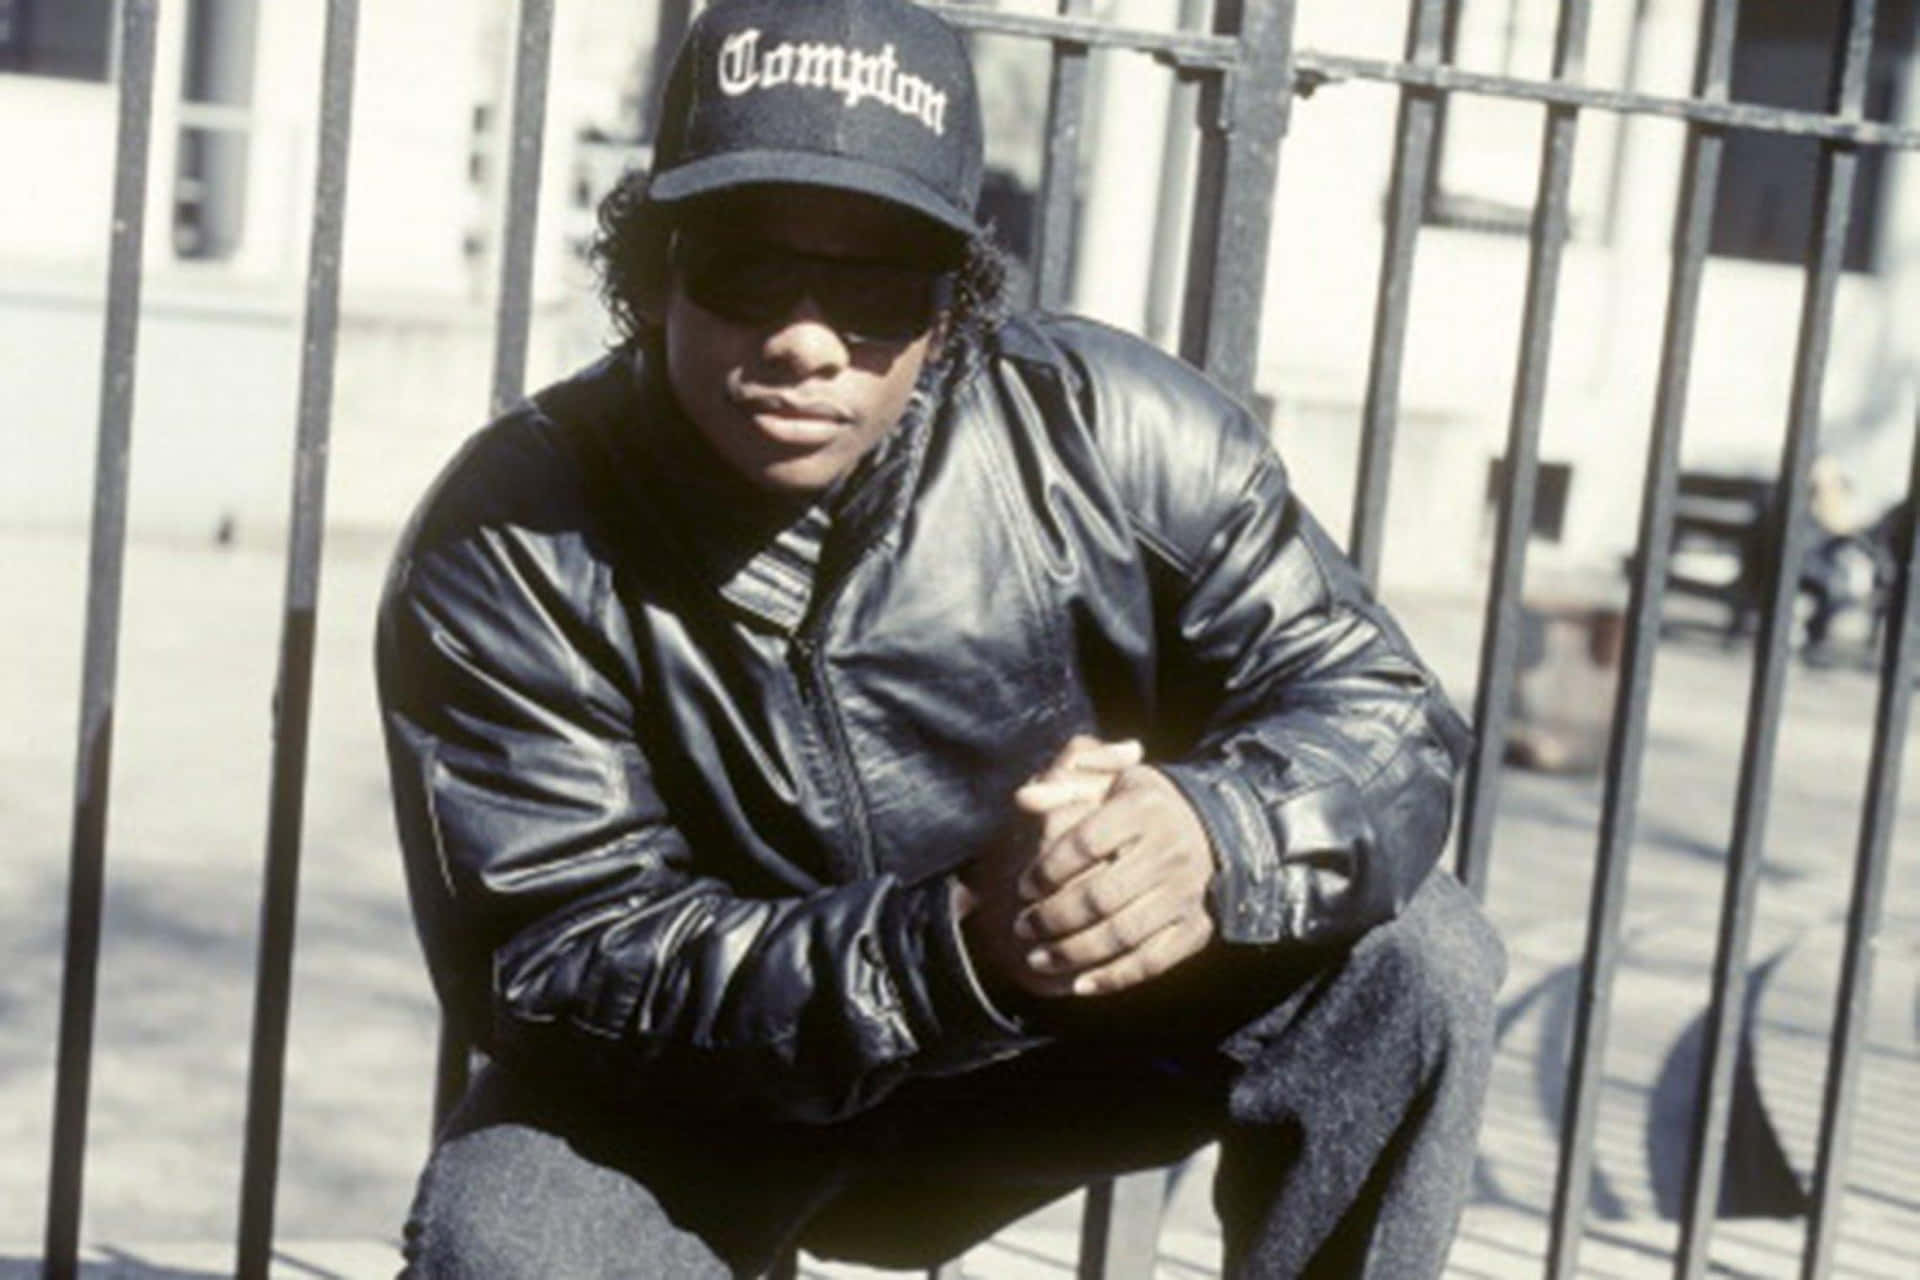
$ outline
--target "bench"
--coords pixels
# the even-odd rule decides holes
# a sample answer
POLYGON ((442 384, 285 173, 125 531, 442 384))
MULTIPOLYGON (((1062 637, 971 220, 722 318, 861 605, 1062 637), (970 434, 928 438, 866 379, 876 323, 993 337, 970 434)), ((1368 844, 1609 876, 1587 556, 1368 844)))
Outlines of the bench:
POLYGON ((1766 581, 1778 556, 1780 534, 1775 516, 1774 483, 1773 479, 1690 469, 1679 474, 1666 588, 1669 593, 1709 600, 1725 610, 1720 632, 1729 643, 1752 630, 1765 597, 1766 581))
MULTIPOLYGON (((1669 594, 1705 599, 1721 606, 1726 613, 1719 629, 1728 644, 1753 631, 1778 559, 1783 535, 1774 479, 1696 470, 1679 473, 1666 587, 1669 594)), ((1868 649, 1877 647, 1904 550, 1911 542, 1909 507, 1903 502, 1866 526, 1847 534, 1824 534, 1817 525, 1810 531, 1796 587, 1810 606, 1796 635, 1812 651, 1826 642, 1826 623, 1839 608, 1864 609, 1869 628, 1868 649)), ((1629 555, 1627 565, 1630 573, 1637 560, 1629 555)))

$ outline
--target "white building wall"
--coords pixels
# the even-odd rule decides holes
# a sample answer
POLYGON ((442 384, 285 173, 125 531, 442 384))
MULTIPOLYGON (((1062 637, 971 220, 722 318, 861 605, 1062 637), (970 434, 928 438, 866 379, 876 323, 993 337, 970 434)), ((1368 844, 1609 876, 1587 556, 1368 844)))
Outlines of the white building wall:
POLYGON ((474 289, 462 247, 466 232, 485 218, 467 172, 475 105, 490 104, 495 114, 493 138, 500 137, 499 105, 506 77, 497 4, 462 8, 420 0, 364 6, 358 56, 347 231, 342 263, 348 295, 356 305, 366 305, 385 295, 471 300, 474 289))
MULTIPOLYGON (((512 43, 511 0, 456 7, 437 0, 387 0, 361 9, 330 512, 341 523, 391 524, 483 412, 488 389, 512 43), (492 112, 480 177, 469 174, 475 106, 492 112)), ((152 526, 203 531, 230 514, 247 530, 273 526, 284 508, 310 206, 323 10, 319 0, 260 0, 246 235, 231 262, 175 263, 169 222, 185 6, 163 5, 136 441, 136 516, 152 526)), ((0 202, 0 396, 31 429, 0 429, 0 521, 79 525, 85 521, 99 383, 98 333, 113 155, 114 96, 110 86, 0 75, 0 148, 36 176, 31 199, 0 202)), ((1296 104, 1281 155, 1259 377, 1299 487, 1337 536, 1345 536, 1376 291, 1397 94, 1385 86, 1337 83, 1296 104)), ((1614 566, 1632 538, 1667 288, 1668 251, 1685 129, 1669 120, 1628 121, 1618 224, 1611 243, 1582 231, 1566 252, 1542 455, 1576 467, 1565 540, 1534 549, 1542 568, 1614 566)), ((1429 226, 1419 238, 1385 567, 1387 581, 1470 587, 1484 580, 1486 464, 1504 445, 1527 253, 1525 237, 1429 226)), ((554 46, 528 383, 537 386, 591 355, 606 335, 571 247, 592 225, 575 199, 580 127, 617 125, 653 23, 652 6, 560 4, 554 46)), ((1889 167, 1881 272, 1844 280, 1828 385, 1832 443, 1877 506, 1904 477, 1920 356, 1920 165, 1908 154, 1889 167)), ((1769 469, 1777 462, 1798 313, 1797 268, 1715 259, 1707 269, 1685 444, 1688 463, 1769 469)), ((1086 215, 1096 240, 1150 244, 1161 126, 1115 114, 1102 106, 1086 215)), ((1396 58, 1404 40, 1404 7, 1302 0, 1298 46, 1396 58)), ((1700 0, 1652 0, 1642 43, 1640 88, 1687 93, 1700 0)), ((1088 252, 1079 300, 1138 327, 1150 252, 1088 252)), ((1581 122, 1575 200, 1589 226, 1604 207, 1615 125, 1591 113, 1581 122)), ((1448 179, 1465 185, 1511 168, 1530 192, 1538 159, 1538 107, 1533 126, 1505 127, 1506 157, 1483 151, 1448 179)), ((1627 32, 1624 21, 1596 20, 1589 76, 1617 84, 1627 32)), ((1166 73, 1118 62, 1107 91, 1140 106, 1166 73)), ((1149 25, 1164 22, 1173 0, 1113 0, 1102 13, 1149 25)))
POLYGON ((103 262, 113 182, 117 96, 110 84, 0 74, 0 156, 6 156, 12 192, 0 202, 0 260, 13 272, 69 270, 103 262))
MULTIPOLYGON (((456 445, 486 414, 510 95, 512 0, 453 6, 442 0, 387 0, 360 8, 328 514, 337 524, 395 525, 456 445), (491 112, 492 129, 476 139, 474 109, 491 112), (484 152, 478 176, 468 170, 474 150, 484 152)), ((232 520, 241 536, 276 536, 286 509, 316 145, 324 13, 322 0, 259 0, 244 233, 235 255, 223 261, 180 261, 173 248, 172 210, 187 6, 160 6, 130 512, 135 530, 199 537, 232 520)), ((0 523, 79 528, 88 518, 99 395, 101 327, 117 104, 112 85, 0 74, 0 150, 35 177, 31 199, 0 200, 0 398, 12 408, 0 433, 0 523)), ((536 273, 538 298, 528 376, 534 386, 591 356, 606 336, 586 304, 587 282, 568 246, 592 221, 574 202, 575 138, 584 124, 618 125, 624 84, 654 25, 651 5, 593 6, 561 3, 555 32, 536 273)))

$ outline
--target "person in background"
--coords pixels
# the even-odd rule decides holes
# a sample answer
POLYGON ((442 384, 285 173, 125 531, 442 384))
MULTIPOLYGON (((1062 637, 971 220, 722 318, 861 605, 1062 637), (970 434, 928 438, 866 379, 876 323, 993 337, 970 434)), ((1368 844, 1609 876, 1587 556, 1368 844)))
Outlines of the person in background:
POLYGON ((1872 624, 1877 581, 1883 577, 1883 558, 1871 531, 1863 528, 1852 478, 1841 464, 1827 454, 1816 457, 1810 469, 1808 501, 1812 526, 1800 569, 1799 589, 1808 599, 1803 636, 1805 658, 1816 661, 1825 656, 1834 621, 1849 610, 1861 610, 1872 624))

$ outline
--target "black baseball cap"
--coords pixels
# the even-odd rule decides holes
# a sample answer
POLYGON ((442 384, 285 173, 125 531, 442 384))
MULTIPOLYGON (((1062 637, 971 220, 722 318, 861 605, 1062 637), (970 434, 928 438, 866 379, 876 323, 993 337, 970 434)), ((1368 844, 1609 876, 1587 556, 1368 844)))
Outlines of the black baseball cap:
POLYGON ((974 232, 983 165, 981 112, 972 67, 959 35, 938 16, 906 0, 717 0, 694 22, 678 52, 664 92, 649 196, 663 206, 745 185, 783 183, 830 187, 868 195, 908 207, 960 233, 974 232))

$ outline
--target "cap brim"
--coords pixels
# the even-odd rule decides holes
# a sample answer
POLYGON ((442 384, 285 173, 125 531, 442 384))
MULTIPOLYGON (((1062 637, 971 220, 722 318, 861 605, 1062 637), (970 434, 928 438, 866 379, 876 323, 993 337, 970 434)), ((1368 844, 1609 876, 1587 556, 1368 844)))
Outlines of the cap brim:
POLYGON ((838 155, 780 150, 739 150, 710 156, 655 174, 648 187, 650 200, 667 205, 742 186, 776 183, 826 187, 866 195, 904 206, 960 233, 970 235, 980 228, 973 217, 918 181, 895 170, 838 155))

